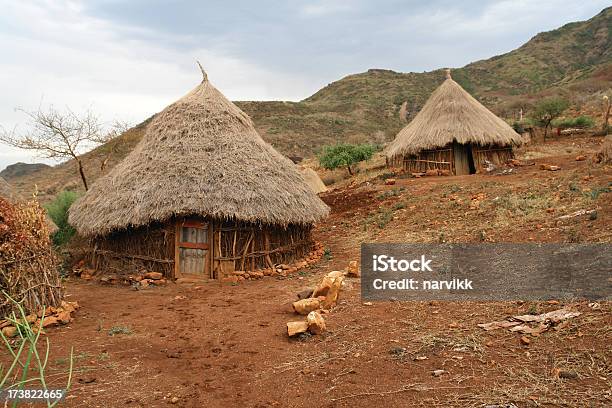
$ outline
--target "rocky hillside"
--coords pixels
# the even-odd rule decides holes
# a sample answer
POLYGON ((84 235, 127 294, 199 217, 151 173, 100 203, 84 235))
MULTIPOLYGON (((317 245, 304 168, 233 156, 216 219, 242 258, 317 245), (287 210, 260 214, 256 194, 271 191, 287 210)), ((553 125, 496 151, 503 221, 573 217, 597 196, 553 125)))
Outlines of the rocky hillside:
POLYGON ((11 165, 7 166, 4 170, 0 171, 0 176, 6 180, 11 180, 9 179, 20 177, 43 170, 49 169, 51 167, 49 165, 42 163, 28 163, 18 162, 11 165))
MULTIPOLYGON (((402 126, 417 113, 431 92, 444 80, 443 69, 424 73, 402 73, 381 69, 371 69, 366 72, 348 76, 332 83, 301 102, 236 102, 239 106, 251 116, 263 137, 286 155, 310 156, 323 145, 342 141, 383 143, 392 139, 402 126)), ((612 6, 587 21, 571 23, 555 30, 538 34, 521 47, 508 53, 472 63, 464 67, 453 70, 453 78, 495 112, 504 117, 511 118, 522 108, 528 112, 534 101, 543 96, 559 94, 571 100, 578 112, 584 105, 600 103, 602 92, 610 92, 612 85, 612 6)), ((51 195, 64 188, 80 188, 72 162, 68 162, 55 167, 12 179, 18 189, 31 189, 35 182, 41 191, 51 195)), ((141 138, 148 120, 123 135, 104 171, 108 170, 128 153, 141 138)), ((110 146, 102 146, 85 155, 84 160, 92 180, 102 174, 101 163, 108 155, 110 146)))

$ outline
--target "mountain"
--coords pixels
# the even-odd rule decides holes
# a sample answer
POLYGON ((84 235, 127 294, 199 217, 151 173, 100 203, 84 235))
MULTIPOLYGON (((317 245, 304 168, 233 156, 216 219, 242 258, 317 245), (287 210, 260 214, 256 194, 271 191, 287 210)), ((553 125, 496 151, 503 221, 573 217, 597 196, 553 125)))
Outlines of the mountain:
MULTIPOLYGON (((422 73, 400 73, 383 69, 371 69, 366 72, 348 76, 332 83, 301 102, 266 102, 246 101, 236 102, 253 120, 261 136, 286 155, 308 156, 316 153, 321 146, 342 141, 383 143, 390 140, 420 109, 430 94, 444 79, 443 69, 422 73)), ((514 117, 520 108, 527 112, 538 98, 553 95, 561 95, 571 101, 578 112, 600 102, 602 92, 610 93, 612 86, 612 6, 586 21, 570 23, 558 29, 538 34, 518 49, 486 60, 477 61, 452 71, 453 78, 494 112, 506 118, 514 117)), ((149 119, 125 133, 116 144, 101 146, 84 155, 84 162, 91 181, 108 170, 128 153, 141 138, 149 119), (110 160, 103 169, 101 165, 111 150, 110 160)), ((41 190, 51 195, 64 188, 79 189, 79 182, 72 163, 68 162, 51 169, 47 169, 17 178, 13 183, 19 188, 30 189, 36 182, 41 190)))
POLYGON ((52 167, 43 163, 29 163, 17 162, 6 167, 4 170, 0 171, 0 176, 6 180, 23 176, 42 170, 52 167))

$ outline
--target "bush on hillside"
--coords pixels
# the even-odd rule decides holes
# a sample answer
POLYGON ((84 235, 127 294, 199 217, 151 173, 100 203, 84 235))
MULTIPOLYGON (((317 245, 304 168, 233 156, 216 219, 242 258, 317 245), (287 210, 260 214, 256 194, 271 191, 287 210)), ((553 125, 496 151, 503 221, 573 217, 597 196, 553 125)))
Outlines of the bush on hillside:
POLYGON ((553 126, 561 128, 579 128, 584 129, 593 127, 595 124, 595 120, 591 117, 587 115, 582 115, 575 118, 567 118, 553 121, 553 126))
POLYGON ((542 100, 538 102, 532 114, 533 121, 544 128, 544 138, 546 138, 548 128, 550 127, 552 121, 559 117, 569 106, 569 102, 567 100, 557 97, 553 97, 542 100))
POLYGON ((57 225, 58 229, 52 236, 53 242, 55 246, 60 247, 66 245, 74 235, 76 231, 68 222, 68 211, 71 206, 78 197, 78 193, 71 191, 63 191, 58 194, 54 200, 45 206, 45 208, 53 221, 57 225))
POLYGON ((342 167, 347 169, 350 175, 353 175, 353 165, 362 161, 369 160, 378 149, 376 146, 369 144, 349 144, 342 143, 323 147, 321 155, 319 155, 319 164, 326 169, 334 169, 342 167))

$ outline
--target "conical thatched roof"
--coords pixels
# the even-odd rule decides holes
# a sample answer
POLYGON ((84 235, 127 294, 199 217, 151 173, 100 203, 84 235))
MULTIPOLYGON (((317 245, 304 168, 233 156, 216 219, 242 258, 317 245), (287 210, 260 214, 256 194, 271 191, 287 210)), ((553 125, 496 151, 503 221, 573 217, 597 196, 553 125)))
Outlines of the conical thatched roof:
POLYGON ((498 117, 480 103, 451 78, 449 69, 447 71, 447 78, 432 94, 421 110, 411 122, 401 130, 385 151, 386 156, 390 158, 399 155, 414 154, 422 150, 433 149, 446 146, 454 141, 462 144, 471 143, 482 145, 517 145, 521 143, 521 137, 504 121, 498 117))
POLYGON ((211 85, 204 72, 203 82, 185 96, 165 109, 150 123, 142 140, 129 155, 110 172, 96 181, 89 191, 71 207, 69 221, 84 236, 100 235, 133 226, 146 225, 153 221, 164 221, 175 215, 196 215, 280 225, 314 223, 327 215, 330 209, 312 192, 291 161, 280 154, 260 137, 249 117, 211 85))
MULTIPOLYGON (((1 197, 12 203, 16 203, 24 201, 24 198, 17 193, 13 188, 4 178, 0 177, 0 197, 1 197)), ((45 214, 46 221, 49 233, 55 233, 58 229, 57 225, 51 219, 48 214, 45 214)))

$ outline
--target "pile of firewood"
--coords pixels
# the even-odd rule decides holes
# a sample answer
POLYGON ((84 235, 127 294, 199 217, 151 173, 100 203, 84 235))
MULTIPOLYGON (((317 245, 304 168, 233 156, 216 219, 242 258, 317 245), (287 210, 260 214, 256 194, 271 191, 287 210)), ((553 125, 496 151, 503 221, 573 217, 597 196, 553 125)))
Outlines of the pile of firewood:
MULTIPOLYGON (((50 306, 43 310, 28 315, 24 318, 36 332, 41 326, 41 319, 42 321, 42 328, 68 324, 73 321, 73 315, 79 307, 78 302, 73 302, 61 301, 60 306, 56 307, 50 306)), ((7 338, 15 337, 18 333, 18 328, 9 320, 0 320, 0 329, 3 335, 7 338)))
POLYGON ((321 282, 316 288, 303 291, 298 294, 299 300, 292 304, 295 313, 306 316, 306 320, 292 321, 287 323, 287 332, 290 337, 307 332, 314 335, 322 333, 326 330, 326 325, 322 314, 329 313, 336 304, 346 276, 351 277, 357 277, 360 275, 358 266, 356 261, 352 261, 344 271, 333 271, 324 276, 321 282))
POLYGON ((290 264, 278 264, 273 268, 269 268, 252 271, 235 271, 223 278, 223 281, 233 283, 248 280, 254 280, 261 279, 268 276, 273 277, 285 277, 309 266, 314 264, 319 261, 324 252, 324 247, 320 242, 316 242, 313 250, 303 260, 290 264))

